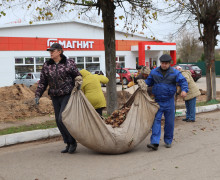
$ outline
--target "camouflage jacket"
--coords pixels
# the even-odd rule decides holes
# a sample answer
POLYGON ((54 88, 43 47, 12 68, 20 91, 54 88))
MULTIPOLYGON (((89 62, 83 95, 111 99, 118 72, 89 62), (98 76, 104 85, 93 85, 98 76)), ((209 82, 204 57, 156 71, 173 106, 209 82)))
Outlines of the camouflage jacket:
POLYGON ((49 89, 48 94, 51 96, 60 96, 68 94, 70 94, 75 84, 75 77, 81 75, 78 70, 74 61, 66 58, 66 56, 62 55, 62 57, 61 61, 57 64, 51 58, 49 61, 45 62, 43 66, 41 71, 40 80, 36 91, 35 96, 40 98, 49 84, 49 89))

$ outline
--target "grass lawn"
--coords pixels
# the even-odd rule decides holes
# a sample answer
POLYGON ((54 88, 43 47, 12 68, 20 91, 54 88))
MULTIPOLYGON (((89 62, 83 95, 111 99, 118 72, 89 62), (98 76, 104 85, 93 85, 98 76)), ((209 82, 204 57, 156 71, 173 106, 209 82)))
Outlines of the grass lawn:
POLYGON ((204 102, 200 102, 196 103, 196 106, 203 106, 216 104, 220 103, 220 101, 218 100, 210 100, 212 101, 204 102))
MULTIPOLYGON (((196 103, 196 107, 203 106, 211 105, 215 104, 219 104, 220 102, 219 100, 213 100, 206 102, 207 101, 202 102, 198 102, 196 103)), ((175 108, 180 109, 185 109, 185 105, 183 104, 181 105, 177 105, 177 107, 175 108)))
POLYGON ((57 127, 56 124, 57 123, 53 120, 49 121, 47 121, 43 123, 39 124, 25 125, 17 127, 5 128, 7 129, 0 130, 0 135, 3 135, 15 133, 28 131, 41 129, 45 129, 57 127))

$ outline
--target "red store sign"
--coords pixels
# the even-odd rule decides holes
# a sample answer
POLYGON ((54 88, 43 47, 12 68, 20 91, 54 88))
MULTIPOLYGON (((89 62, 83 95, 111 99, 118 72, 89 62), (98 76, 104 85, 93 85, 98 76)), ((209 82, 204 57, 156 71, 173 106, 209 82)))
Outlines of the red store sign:
POLYGON ((72 51, 86 51, 90 50, 95 51, 104 51, 104 40, 96 39, 80 39, 52 38, 24 37, 0 37, 0 51, 40 51, 45 50, 49 47, 55 42, 60 43, 63 47, 65 51, 71 50, 72 51))

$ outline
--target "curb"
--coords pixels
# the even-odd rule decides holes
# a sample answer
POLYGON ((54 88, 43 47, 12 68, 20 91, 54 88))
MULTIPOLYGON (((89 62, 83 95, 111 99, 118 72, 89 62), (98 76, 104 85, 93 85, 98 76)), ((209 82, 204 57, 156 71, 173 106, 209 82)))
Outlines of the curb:
MULTIPOLYGON (((0 147, 9 146, 7 145, 12 145, 20 143, 38 140, 48 138, 59 136, 60 136, 60 130, 59 132, 58 128, 49 128, 51 129, 37 130, 29 131, 18 133, 11 134, 5 135, 0 136, 0 147)), ((202 106, 196 107, 196 113, 199 113, 213 111, 219 109, 220 109, 220 104, 216 104, 214 105, 202 106)), ((180 109, 176 111, 176 116, 185 116, 185 109, 180 109)))
POLYGON ((0 136, 0 147, 16 144, 26 142, 38 140, 47 138, 59 136, 60 134, 58 128, 49 128, 51 129, 36 130, 23 132, 11 134, 5 135, 0 136))
MULTIPOLYGON (((208 112, 220 109, 220 104, 216 104, 212 105, 202 106, 196 107, 196 113, 208 112)), ((176 115, 174 116, 185 116, 186 112, 186 109, 179 109, 176 111, 176 115)))

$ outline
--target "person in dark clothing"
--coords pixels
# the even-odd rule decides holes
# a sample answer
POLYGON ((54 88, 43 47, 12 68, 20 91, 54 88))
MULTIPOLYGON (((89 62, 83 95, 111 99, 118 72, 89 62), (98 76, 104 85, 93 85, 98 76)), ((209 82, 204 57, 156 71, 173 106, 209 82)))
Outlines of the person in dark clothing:
MULTIPOLYGON (((143 79, 141 80, 146 80, 149 75, 151 71, 148 67, 144 66, 138 66, 140 67, 140 71, 138 73, 136 77, 133 77, 133 81, 132 81, 126 86, 129 88, 135 85, 136 84, 138 84, 138 80, 143 79)), ((147 91, 149 95, 149 96, 153 97, 152 91, 152 87, 148 87, 147 90, 147 91)))
POLYGON ((156 115, 155 116, 154 122, 152 128, 151 143, 146 145, 148 146, 146 147, 156 150, 158 149, 161 133, 161 120, 163 113, 165 118, 164 134, 164 138, 165 146, 170 149, 172 143, 173 137, 174 127, 175 113, 174 96, 176 92, 176 86, 177 82, 181 87, 181 91, 182 89, 181 95, 182 97, 186 97, 188 90, 188 84, 185 78, 179 71, 175 69, 170 66, 170 62, 172 59, 170 55, 165 54, 160 57, 160 63, 161 63, 160 67, 153 69, 148 77, 145 81, 148 86, 152 86, 152 93, 154 94, 155 100, 159 105, 160 107, 156 115))
MULTIPOLYGON (((141 70, 139 75, 134 78, 134 83, 137 84, 139 83, 137 81, 141 79, 146 80, 148 77, 151 71, 150 68, 146 67, 147 66, 142 66, 141 70)), ((147 90, 147 92, 151 98, 153 98, 152 89, 152 87, 148 87, 147 90)))
POLYGON ((41 71, 40 80, 37 89, 35 93, 35 100, 36 104, 39 104, 39 100, 42 95, 49 85, 49 89, 48 93, 51 97, 55 113, 55 117, 57 126, 63 138, 65 144, 67 144, 66 148, 60 152, 63 153, 72 153, 76 150, 77 144, 76 140, 70 134, 65 126, 62 121, 62 114, 67 104, 71 94, 72 90, 75 85, 75 81, 81 82, 82 80, 81 74, 79 72, 74 61, 66 58, 67 57, 63 54, 63 50, 61 45, 57 43, 53 43, 51 47, 46 50, 50 52, 51 59, 44 63, 41 71))
POLYGON ((138 79, 142 79, 146 80, 149 75, 151 71, 148 67, 144 66, 141 68, 141 69, 139 74, 135 77, 134 78, 134 83, 138 84, 137 83, 137 81, 138 79))

